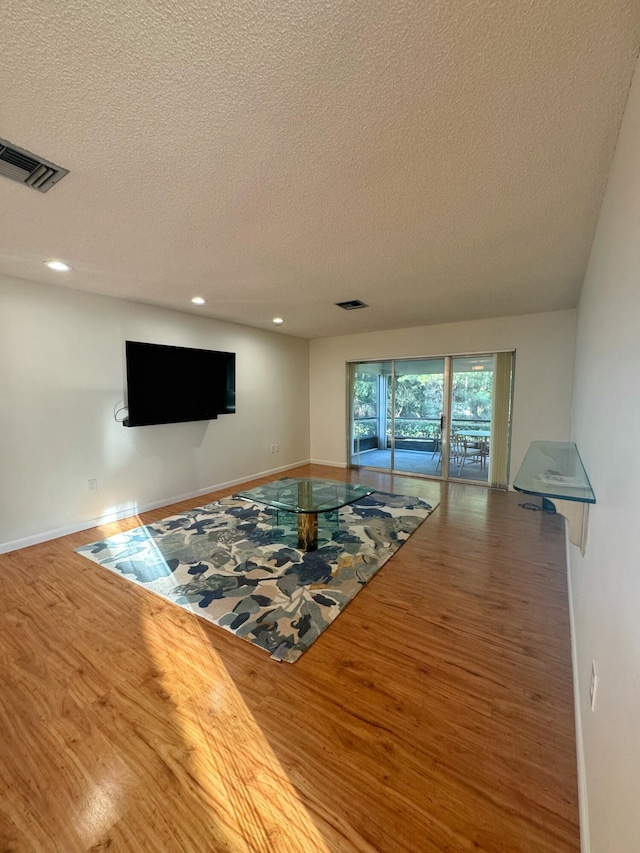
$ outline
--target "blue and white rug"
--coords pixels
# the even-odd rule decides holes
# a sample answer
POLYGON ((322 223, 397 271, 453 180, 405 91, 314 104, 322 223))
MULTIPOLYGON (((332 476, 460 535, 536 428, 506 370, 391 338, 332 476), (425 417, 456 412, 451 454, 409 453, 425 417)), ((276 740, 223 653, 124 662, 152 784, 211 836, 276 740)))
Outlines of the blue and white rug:
POLYGON ((435 508, 416 497, 377 492, 320 520, 318 550, 308 553, 297 549, 296 517, 235 497, 229 498, 80 547, 76 552, 268 651, 274 659, 295 662, 435 508))

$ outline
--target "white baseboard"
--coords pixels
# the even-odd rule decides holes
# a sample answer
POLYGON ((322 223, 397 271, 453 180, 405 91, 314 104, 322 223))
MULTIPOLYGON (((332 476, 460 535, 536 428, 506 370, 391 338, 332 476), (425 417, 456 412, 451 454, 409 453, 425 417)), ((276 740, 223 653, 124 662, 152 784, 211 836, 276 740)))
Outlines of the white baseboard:
POLYGON ((577 772, 581 853, 590 853, 590 841, 588 811, 588 801, 581 713, 580 690, 578 671, 577 651, 571 575, 570 548, 568 530, 568 523, 565 522, 565 543, 570 622, 574 701, 577 765, 577 772))
POLYGON ((342 468, 346 468, 347 464, 343 462, 327 461, 328 460, 311 459, 310 462, 311 464, 315 464, 333 467, 342 468))
POLYGON ((244 483, 251 480, 271 475, 310 463, 308 459, 252 474, 232 480, 212 485, 187 493, 139 505, 134 503, 120 508, 115 512, 107 514, 75 524, 58 528, 0 544, 0 554, 6 553, 95 527, 145 512, 154 509, 169 505, 244 483))

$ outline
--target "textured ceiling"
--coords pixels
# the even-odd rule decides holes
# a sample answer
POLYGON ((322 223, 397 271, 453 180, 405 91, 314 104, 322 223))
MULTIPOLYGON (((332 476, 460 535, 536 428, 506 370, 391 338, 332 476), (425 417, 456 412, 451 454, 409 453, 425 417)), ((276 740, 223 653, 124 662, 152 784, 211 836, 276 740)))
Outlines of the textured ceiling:
POLYGON ((568 308, 576 304, 640 38, 640 3, 615 0, 234 0, 225 3, 202 0, 66 0, 3 0, 0 39, 0 136, 72 171, 46 195, 0 178, 0 273, 151 303, 271 329, 273 315, 285 317, 282 333, 309 337, 568 308), (62 278, 41 265, 50 256, 68 260, 74 270, 62 278), (372 307, 344 313, 332 303, 357 297, 372 307), (197 293, 208 302, 199 310, 188 302, 197 293))

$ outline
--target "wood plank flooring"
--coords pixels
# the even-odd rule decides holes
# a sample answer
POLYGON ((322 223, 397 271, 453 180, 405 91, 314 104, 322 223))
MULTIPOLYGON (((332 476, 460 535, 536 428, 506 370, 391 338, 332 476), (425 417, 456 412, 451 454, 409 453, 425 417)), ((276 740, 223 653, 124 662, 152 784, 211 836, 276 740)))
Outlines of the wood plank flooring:
POLYGON ((0 851, 57 853, 138 851, 186 853, 441 853, 445 851, 560 853, 579 850, 572 681, 562 519, 520 509, 518 494, 370 472, 308 466, 286 473, 355 480, 386 490, 418 495, 441 505, 295 665, 274 663, 264 652, 73 553, 76 546, 208 501, 202 498, 0 556, 0 851))

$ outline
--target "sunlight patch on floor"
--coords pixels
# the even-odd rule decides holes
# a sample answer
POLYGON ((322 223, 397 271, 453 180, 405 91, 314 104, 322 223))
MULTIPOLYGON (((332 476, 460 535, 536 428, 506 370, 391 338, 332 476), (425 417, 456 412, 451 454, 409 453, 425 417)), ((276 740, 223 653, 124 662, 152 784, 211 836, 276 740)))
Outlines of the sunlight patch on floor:
MULTIPOLYGON (((162 687, 172 699, 171 715, 185 745, 186 762, 201 805, 218 825, 223 825, 234 853, 274 853, 285 849, 290 853, 331 853, 324 840, 226 668, 220 656, 211 645, 207 630, 192 616, 168 605, 158 614, 142 620, 148 652, 161 675, 162 687), (178 642, 180 646, 181 672, 173 672, 172 651, 178 642), (192 672, 185 673, 185 660, 192 672)), ((256 682, 256 702, 265 701, 259 696, 260 687, 256 682)))
POLYGON ((138 526, 142 526, 143 522, 138 514, 138 508, 137 503, 130 505, 118 505, 107 507, 100 517, 100 523, 96 528, 104 538, 115 534, 124 530, 128 530, 138 526), (127 514, 121 518, 123 512, 127 514))

